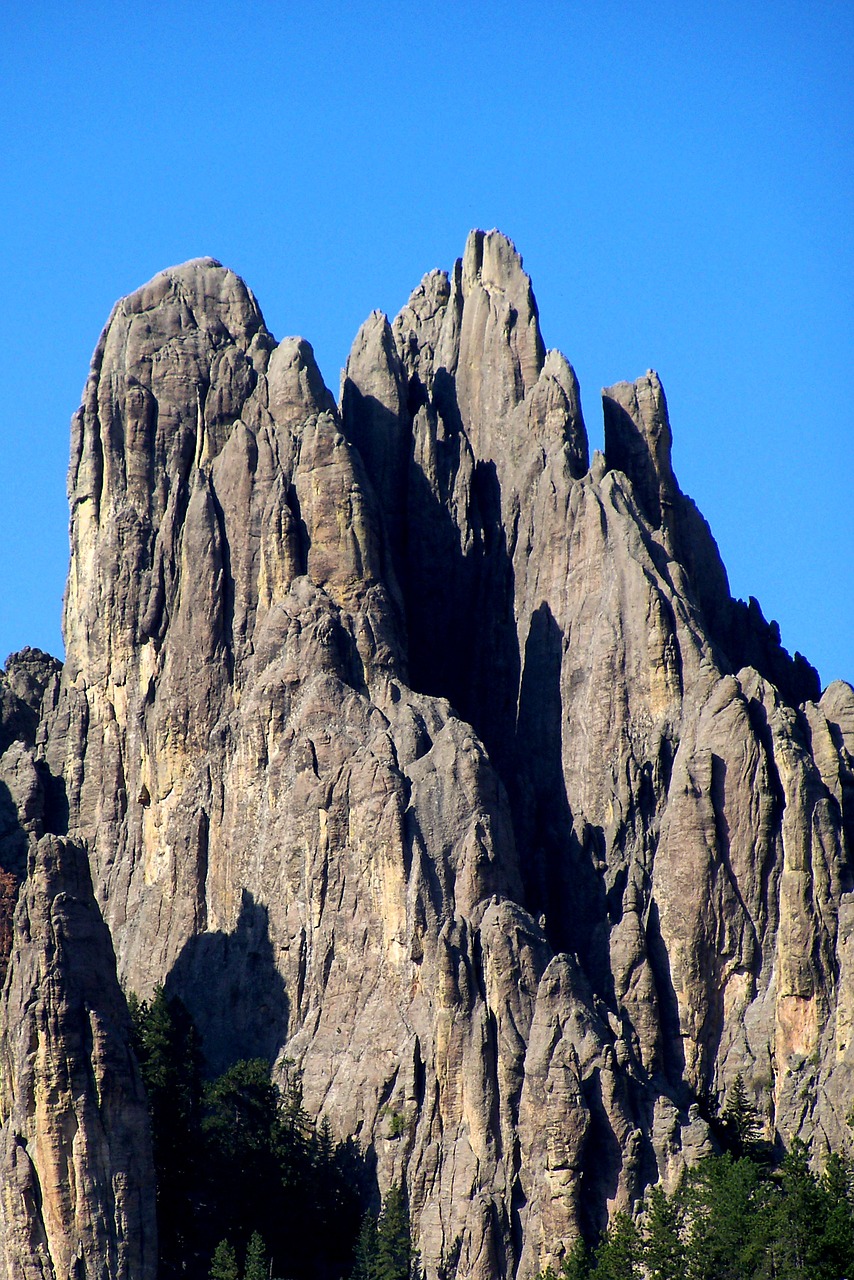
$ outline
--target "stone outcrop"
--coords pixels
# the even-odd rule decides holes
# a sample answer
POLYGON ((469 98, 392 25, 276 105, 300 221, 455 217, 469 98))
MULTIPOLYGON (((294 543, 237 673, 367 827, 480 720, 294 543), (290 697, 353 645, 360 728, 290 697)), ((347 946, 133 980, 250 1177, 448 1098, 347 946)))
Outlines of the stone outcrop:
POLYGON ((665 394, 655 373, 604 391, 605 452, 590 459, 576 376, 561 353, 545 349, 530 281, 512 244, 497 232, 473 232, 454 271, 427 274, 394 322, 375 312, 356 336, 336 406, 303 339, 275 343, 247 286, 210 258, 169 270, 116 306, 98 345, 73 433, 70 481, 72 555, 65 615, 66 660, 47 697, 30 751, 46 799, 38 821, 84 846, 124 987, 145 995, 161 981, 194 1012, 210 1071, 248 1054, 302 1070, 305 1104, 374 1150, 380 1187, 405 1179, 417 1237, 430 1280, 460 1237, 459 1277, 531 1276, 567 1243, 708 1149, 708 1109, 741 1071, 773 1135, 806 1138, 818 1157, 842 1136, 851 1093, 854 941, 854 690, 839 682, 821 694, 814 670, 786 652, 756 603, 734 601, 710 530, 674 477, 665 394))
MULTIPOLYGON (((12 919, 19 886, 25 874, 29 847, 45 832, 45 816, 52 817, 62 791, 37 759, 36 740, 43 711, 53 705, 58 689, 61 663, 39 650, 27 648, 9 657, 0 675, 0 988, 5 975, 12 942, 12 919)), ((65 821, 65 813, 60 804, 59 820, 65 821)))
POLYGON ((130 1023, 126 1003, 117 982, 111 941, 93 896, 85 851, 72 842, 47 835, 36 844, 15 913, 15 947, 0 1007, 0 1063, 3 1085, 0 1129, 0 1261, 9 1280, 114 1280, 153 1280, 156 1268, 153 1171, 146 1098, 130 1047, 130 1023))

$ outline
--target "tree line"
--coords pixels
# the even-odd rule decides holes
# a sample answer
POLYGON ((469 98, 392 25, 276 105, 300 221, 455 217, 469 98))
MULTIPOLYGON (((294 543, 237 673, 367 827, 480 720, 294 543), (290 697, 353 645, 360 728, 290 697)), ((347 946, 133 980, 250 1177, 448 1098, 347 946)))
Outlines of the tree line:
POLYGON ((737 1077, 716 1133, 722 1150, 706 1157, 684 1175, 678 1187, 668 1196, 659 1185, 652 1188, 637 1219, 619 1212, 594 1248, 579 1240, 569 1249, 557 1273, 550 1267, 537 1280, 840 1280, 854 1276, 854 1162, 834 1152, 820 1176, 812 1170, 805 1145, 796 1139, 780 1161, 772 1147, 761 1140, 757 1113, 749 1103, 742 1077, 737 1077))
MULTIPOLYGON (((283 1091, 272 1079, 268 1062, 258 1059, 238 1061, 216 1079, 205 1081, 199 1037, 184 1004, 158 987, 150 1001, 130 1000, 134 1044, 149 1100, 155 1164, 160 1280, 422 1280, 420 1259, 413 1245, 406 1194, 399 1184, 391 1187, 377 1213, 376 1180, 355 1140, 334 1141, 327 1121, 317 1124, 304 1110, 298 1074, 283 1091)), ((636 1217, 618 1213, 597 1243, 574 1242, 558 1270, 543 1271, 537 1280, 840 1280, 854 1277, 854 1164, 834 1153, 820 1176, 811 1169, 804 1144, 796 1141, 782 1159, 761 1139, 758 1118, 739 1076, 716 1130, 720 1151, 701 1160, 669 1195, 655 1185, 636 1217)), ((443 1262, 440 1280, 454 1280, 460 1255, 458 1239, 443 1262)))
POLYGON ((157 987, 151 1001, 129 1000, 134 1045, 148 1097, 155 1167, 160 1280, 341 1280, 411 1280, 420 1274, 418 1256, 412 1245, 408 1205, 401 1185, 391 1186, 378 1215, 370 1205, 377 1192, 363 1153, 353 1139, 335 1143, 327 1121, 317 1125, 303 1107, 299 1077, 295 1074, 284 1092, 272 1081, 269 1063, 260 1059, 238 1061, 215 1080, 205 1081, 199 1037, 184 1003, 157 987))

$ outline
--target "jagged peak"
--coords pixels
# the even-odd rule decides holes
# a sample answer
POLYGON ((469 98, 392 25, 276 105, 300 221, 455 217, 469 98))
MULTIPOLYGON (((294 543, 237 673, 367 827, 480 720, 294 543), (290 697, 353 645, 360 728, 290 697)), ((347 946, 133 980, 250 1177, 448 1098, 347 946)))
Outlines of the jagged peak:
MULTIPOLYGON (((834 1038, 850 1004, 851 775, 854 691, 839 682, 816 708, 795 709, 818 685, 754 603, 733 602, 710 530, 672 477, 667 403, 657 373, 605 389, 606 449, 590 467, 574 372, 561 354, 541 347, 530 283, 513 244, 498 232, 474 232, 454 271, 427 274, 390 330, 382 311, 367 317, 350 357, 340 419, 330 405, 308 342, 287 338, 265 362, 264 336, 235 335, 219 297, 253 300, 240 279, 208 258, 166 270, 134 297, 151 309, 118 315, 75 429, 66 662, 26 749, 16 740, 0 780, 19 812, 16 850, 40 822, 81 832, 128 990, 161 983, 200 1012, 205 1053, 256 1056, 300 1069, 308 1109, 375 1150, 380 1189, 408 1176, 415 1231, 430 1276, 441 1273, 452 1238, 470 1280, 533 1276, 552 1260, 543 1250, 639 1197, 654 1170, 672 1181, 709 1139, 696 1104, 737 1070, 766 1062, 777 1131, 836 1141, 850 1106, 851 1046, 834 1038), (504 1154, 516 1151, 529 1209, 520 1223, 504 1154), (564 1134, 565 1188, 555 1197, 551 1133, 564 1134), (408 1175, 387 1116, 406 1123, 408 1175), (438 1172, 421 1197, 416 1172, 430 1160, 438 1172), (722 1000, 722 954, 732 981, 722 1000)), ((23 979, 54 952, 51 912, 75 881, 73 850, 45 847, 56 863, 53 895, 24 886, 36 926, 20 930, 6 991, 7 1058, 23 1079, 61 988, 23 979)), ((3 1070, 1 1148, 39 1168, 18 1137, 42 1132, 47 1155, 78 1130, 70 1093, 35 1114, 53 1084, 48 1073, 13 1111, 3 1070)), ((87 1081, 97 1067, 87 987, 75 1022, 56 1004, 60 1032, 40 1061, 66 1063, 68 1035, 87 1037, 76 1058, 87 1081)), ((35 1213, 7 1175, 24 1232, 35 1213)), ((140 1166, 108 1155, 106 1175, 140 1166)), ((73 1150, 88 1162, 88 1128, 73 1150)))
POLYGON ((523 269, 523 260, 512 240, 497 229, 487 231, 473 229, 468 236, 462 261, 462 272, 464 287, 478 281, 488 290, 492 288, 505 289, 515 281, 521 278, 530 286, 530 279, 523 269))
POLYGON ((418 285, 412 292, 407 303, 395 319, 395 326, 405 318, 408 313, 413 313, 420 318, 429 318, 445 308, 450 296, 450 278, 447 271, 436 268, 425 274, 418 285))
POLYGON ((671 459, 672 437, 665 394, 658 373, 648 369, 645 375, 633 382, 622 381, 602 390, 605 437, 605 454, 609 468, 623 471, 632 482, 644 513, 655 527, 660 527, 663 519, 663 509, 669 505, 678 489, 673 473, 671 459))
POLYGON ((278 424, 292 426, 303 421, 308 407, 313 406, 317 412, 335 412, 334 397, 325 384, 310 342, 298 335, 281 340, 271 354, 267 370, 268 406, 278 424))
POLYGON ((391 325, 386 313, 379 309, 375 309, 367 317, 358 330, 348 357, 348 365, 353 356, 354 352, 373 343, 378 338, 385 345, 393 342, 391 325))

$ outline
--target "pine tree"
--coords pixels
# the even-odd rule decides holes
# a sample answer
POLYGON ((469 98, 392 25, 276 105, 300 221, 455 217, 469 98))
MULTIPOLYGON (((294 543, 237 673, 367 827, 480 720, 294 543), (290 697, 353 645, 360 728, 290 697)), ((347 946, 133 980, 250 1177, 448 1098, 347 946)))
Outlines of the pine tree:
POLYGON ((394 1183, 385 1197, 377 1226, 377 1244, 374 1280, 409 1280, 413 1258, 408 1208, 402 1186, 394 1183))
POLYGON ((773 1228, 777 1191, 764 1174, 761 1166, 746 1158, 736 1160, 728 1154, 708 1157, 690 1172, 680 1198, 684 1206, 687 1239, 686 1258, 686 1274, 689 1280, 743 1280, 754 1275, 761 1259, 773 1249, 773 1228))
POLYGON ((835 1153, 830 1156, 820 1184, 822 1197, 824 1202, 823 1227, 819 1247, 828 1275, 832 1275, 834 1280, 840 1276, 854 1276, 854 1189, 852 1185, 852 1167, 850 1162, 835 1153))
POLYGON ((750 1156, 755 1155, 761 1134, 761 1128, 757 1111, 749 1102, 743 1077, 740 1072, 736 1077, 728 1093, 727 1102, 722 1115, 723 1135, 727 1147, 737 1157, 750 1156))
POLYGON ((227 1232, 232 1239, 247 1239, 255 1229, 260 1231, 278 1259, 278 1250, 273 1237, 281 1198, 280 1168, 275 1147, 275 1138, 279 1107, 279 1091, 270 1078, 270 1068, 264 1060, 244 1060, 236 1063, 205 1090, 205 1113, 202 1126, 208 1193, 206 1197, 210 1229, 227 1232))
POLYGON ((232 1245, 226 1240, 221 1240, 214 1251, 209 1274, 210 1280, 239 1280, 239 1273, 235 1251, 232 1245))
POLYGON ((560 1280, 590 1280, 592 1264, 589 1251, 582 1239, 578 1239, 570 1251, 563 1259, 560 1270, 560 1280))
POLYGON ((128 1001, 132 1025, 132 1038, 149 1102, 157 1188, 156 1197, 161 1276, 166 1280, 184 1274, 187 1257, 195 1251, 196 1216, 192 1207, 198 1179, 202 1090, 199 1042, 191 1017, 180 999, 167 997, 164 987, 158 985, 149 1003, 132 997, 128 1001))
POLYGON ((617 1214, 595 1253, 595 1264, 592 1274, 592 1280, 641 1280, 640 1262, 642 1249, 642 1243, 639 1231, 632 1219, 628 1214, 622 1212, 617 1214))
POLYGON ((344 1275, 352 1264, 353 1250, 361 1226, 364 1206, 362 1188, 366 1184, 365 1157, 357 1142, 351 1138, 334 1145, 331 1165, 327 1170, 322 1190, 323 1217, 327 1257, 336 1275, 344 1275))
POLYGON ((376 1215, 368 1211, 363 1218, 359 1234, 354 1251, 354 1267, 351 1280, 375 1280, 376 1271, 378 1235, 376 1215))
POLYGON ((643 1255, 644 1264, 650 1280, 680 1280, 684 1274, 685 1260, 685 1249, 682 1239, 682 1218, 681 1207, 675 1197, 667 1197, 660 1185, 651 1189, 646 1216, 643 1255))
POLYGON ((807 1149, 800 1140, 795 1139, 785 1157, 781 1169, 781 1183, 782 1195, 775 1225, 777 1263, 788 1280, 811 1280, 823 1274, 822 1240, 827 1207, 817 1178, 810 1168, 807 1149))
POLYGON ((250 1238, 246 1254, 244 1273, 244 1280, 269 1280, 268 1265, 266 1250, 261 1235, 255 1230, 250 1238))

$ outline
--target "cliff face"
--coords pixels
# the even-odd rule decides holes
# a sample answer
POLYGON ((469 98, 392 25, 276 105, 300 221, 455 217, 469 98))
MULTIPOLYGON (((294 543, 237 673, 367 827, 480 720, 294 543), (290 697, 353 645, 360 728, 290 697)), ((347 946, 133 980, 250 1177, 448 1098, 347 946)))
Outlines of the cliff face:
POLYGON ((93 897, 85 851, 71 842, 47 835, 35 847, 15 913, 15 946, 0 1008, 0 1059, 3 1087, 0 1108, 0 1254, 9 1280, 109 1280, 152 1280, 157 1269, 152 1163, 146 1098, 129 1045, 130 1026, 126 1003, 117 982, 111 942, 93 897))
POLYGON ((357 334, 336 407, 304 340, 275 343, 243 282, 208 258, 165 272, 116 307, 100 340, 73 434, 70 476, 72 557, 65 613, 67 657, 29 753, 46 797, 40 821, 83 845, 124 986, 145 995, 160 980, 194 1012, 212 1070, 254 1053, 302 1068, 306 1105, 375 1149, 381 1186, 403 1176, 428 1276, 461 1236, 460 1276, 533 1275, 556 1246, 695 1157, 709 1139, 698 1105, 743 1072, 772 1131, 806 1137, 818 1154, 842 1134, 852 1089, 854 757, 854 691, 838 682, 822 695, 809 664, 787 655, 756 605, 733 601, 711 532, 673 477, 666 401, 655 373, 604 392, 606 448, 590 462, 575 373, 561 354, 544 348, 530 282, 511 243, 497 233, 473 233, 452 274, 428 274, 393 324, 375 312, 357 334))

